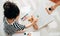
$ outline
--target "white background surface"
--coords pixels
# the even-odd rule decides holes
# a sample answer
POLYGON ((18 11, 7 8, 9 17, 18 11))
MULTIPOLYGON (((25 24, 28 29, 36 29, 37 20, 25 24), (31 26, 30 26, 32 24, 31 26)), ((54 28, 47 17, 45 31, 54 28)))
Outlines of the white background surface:
MULTIPOLYGON (((45 24, 45 22, 47 22, 47 24, 50 19, 51 21, 51 16, 49 19, 48 15, 49 17, 50 15, 47 14, 45 10, 45 7, 49 7, 55 4, 51 2, 50 4, 49 0, 12 0, 14 2, 18 5, 21 11, 20 19, 23 15, 24 16, 23 14, 27 13, 25 12, 31 12, 29 13, 36 12, 40 13, 40 18, 41 22, 40 20, 41 23, 38 24, 45 24), (47 20, 46 17, 48 17, 48 18, 47 20), (29 11, 28 10, 29 8, 29 11), (46 21, 45 21, 45 20, 46 20, 46 21)), ((3 31, 3 20, 2 22, 3 18, 3 7, 2 7, 4 3, 6 0, 0 0, 0 36, 4 36, 5 36, 4 32, 3 31), (4 35, 3 35, 3 34, 4 34, 4 35)), ((42 36, 48 36, 48 31, 47 32, 48 28, 44 28, 43 30, 39 31, 41 35, 42 36)), ((27 31, 31 31, 35 30, 31 27, 27 29, 27 31)), ((28 24, 27 20, 26 22, 24 21, 25 22, 21 22, 23 21, 19 22, 25 24, 23 25, 28 24)), ((16 34, 13 36, 18 36, 16 35, 20 36, 18 35, 23 36, 23 34, 22 34, 16 34)), ((54 32, 56 31, 60 31, 59 30, 55 30, 55 31, 54 30, 50 29, 48 30, 50 31, 54 31, 54 32)), ((33 35, 38 35, 39 36, 37 32, 36 34, 33 35)), ((59 29, 58 27, 57 29, 59 29)), ((36 15, 37 15, 37 14, 36 13, 36 15)), ((54 21, 54 23, 55 23, 55 22, 54 21)), ((10 1, 11 1, 11 0, 10 0, 10 1)))

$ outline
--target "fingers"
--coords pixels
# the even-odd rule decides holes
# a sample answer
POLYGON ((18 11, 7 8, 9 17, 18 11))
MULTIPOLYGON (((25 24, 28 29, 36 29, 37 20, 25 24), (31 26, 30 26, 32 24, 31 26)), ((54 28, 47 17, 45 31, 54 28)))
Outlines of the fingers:
POLYGON ((34 16, 31 15, 31 18, 34 19, 34 16))
POLYGON ((33 16, 30 17, 34 20, 39 20, 33 16))
POLYGON ((31 22, 37 23, 36 22, 39 20, 33 16, 30 16, 32 17, 28 20, 31 22))

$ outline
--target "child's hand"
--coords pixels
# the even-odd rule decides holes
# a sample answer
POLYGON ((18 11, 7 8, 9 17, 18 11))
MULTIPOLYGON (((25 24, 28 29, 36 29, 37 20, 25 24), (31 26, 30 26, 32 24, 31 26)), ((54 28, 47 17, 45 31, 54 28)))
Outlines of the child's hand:
POLYGON ((37 30, 38 30, 38 25, 36 24, 38 20, 37 18, 36 20, 36 18, 32 16, 33 19, 32 24, 34 29, 37 30))
POLYGON ((39 21, 33 16, 31 16, 33 20, 32 19, 32 23, 33 25, 37 23, 35 22, 39 21))
POLYGON ((33 22, 36 23, 37 21, 37 19, 34 19, 33 22))
POLYGON ((37 20, 34 16, 30 16, 32 17, 27 20, 30 21, 32 23, 33 22, 37 22, 37 20))
POLYGON ((29 26, 33 25, 33 28, 36 30, 38 30, 38 27, 36 23, 36 22, 39 20, 34 17, 34 16, 30 16, 32 17, 27 20, 30 21, 32 24, 29 26))

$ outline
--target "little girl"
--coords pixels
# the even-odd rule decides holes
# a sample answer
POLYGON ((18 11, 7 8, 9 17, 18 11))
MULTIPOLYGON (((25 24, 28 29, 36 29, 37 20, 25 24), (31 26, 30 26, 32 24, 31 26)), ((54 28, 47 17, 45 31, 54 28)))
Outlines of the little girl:
POLYGON ((20 11, 17 5, 11 2, 7 1, 8 2, 5 2, 3 6, 4 10, 4 16, 3 20, 4 24, 4 30, 7 36, 11 36, 15 33, 19 33, 24 32, 24 29, 29 27, 35 24, 37 21, 34 17, 33 20, 31 24, 23 25, 19 24, 18 21, 20 13, 20 11))

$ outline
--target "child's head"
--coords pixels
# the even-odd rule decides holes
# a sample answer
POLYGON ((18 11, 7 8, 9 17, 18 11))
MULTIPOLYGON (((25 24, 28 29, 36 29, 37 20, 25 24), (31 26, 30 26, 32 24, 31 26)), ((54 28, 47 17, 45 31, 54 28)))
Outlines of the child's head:
POLYGON ((19 16, 20 11, 18 7, 18 6, 11 2, 7 1, 8 2, 5 2, 3 6, 4 10, 4 16, 8 19, 16 19, 17 17, 18 16, 19 16))

